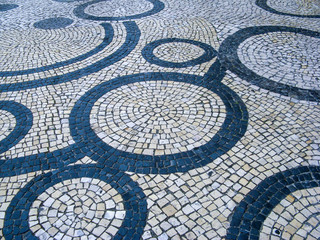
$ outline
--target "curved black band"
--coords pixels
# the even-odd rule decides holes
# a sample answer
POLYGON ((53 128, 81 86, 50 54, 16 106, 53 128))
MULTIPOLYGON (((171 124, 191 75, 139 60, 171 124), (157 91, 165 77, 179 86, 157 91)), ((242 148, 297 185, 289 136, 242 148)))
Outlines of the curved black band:
POLYGON ((217 52, 209 45, 204 43, 192 40, 187 39, 173 38, 170 38, 166 39, 162 39, 152 42, 148 44, 143 48, 142 53, 143 57, 150 63, 165 67, 172 68, 183 68, 201 64, 210 60, 217 56, 217 52), (169 43, 173 43, 174 42, 178 42, 191 44, 196 46, 199 47, 205 51, 201 56, 195 59, 183 62, 171 62, 163 60, 155 56, 153 52, 155 48, 163 44, 169 43))
POLYGON ((269 12, 280 15, 290 16, 294 17, 311 18, 320 18, 320 15, 303 15, 287 13, 278 11, 271 7, 267 4, 267 0, 256 0, 256 5, 269 12))
POLYGON ((102 25, 105 31, 105 36, 101 44, 100 44, 94 49, 86 53, 76 57, 64 61, 49 65, 31 69, 14 71, 0 71, 0 77, 4 77, 22 75, 31 74, 50 70, 62 67, 82 61, 98 53, 108 46, 112 41, 114 35, 114 31, 111 25, 107 23, 103 23, 102 22, 101 27, 102 25))
POLYGON ((138 27, 135 22, 124 22, 127 32, 126 40, 124 44, 115 52, 108 56, 96 62, 91 65, 81 69, 59 76, 55 76, 47 78, 39 79, 31 81, 17 83, 3 84, 0 85, 0 91, 4 92, 13 91, 17 91, 40 87, 49 85, 53 85, 71 81, 88 75, 98 71, 106 67, 111 65, 125 57, 134 49, 138 42, 140 37, 140 31, 138 27))
POLYGON ((141 188, 126 174, 118 172, 113 172, 101 166, 95 165, 74 165, 50 172, 36 177, 29 182, 22 188, 19 191, 12 200, 6 211, 3 233, 6 239, 38 239, 30 230, 28 222, 30 209, 33 203, 37 198, 40 195, 50 187, 66 180, 85 177, 98 179, 111 185, 122 197, 125 211, 126 211, 125 217, 118 231, 113 239, 139 239, 142 235, 146 223, 147 215, 147 208, 146 197, 141 188))
POLYGON ((271 212, 286 196, 295 191, 309 188, 318 187, 320 186, 320 167, 316 166, 311 166, 309 167, 298 167, 282 172, 276 174, 263 180, 255 189, 251 190, 248 194, 239 204, 235 209, 231 220, 230 227, 228 230, 226 239, 231 240, 238 240, 243 239, 258 240, 259 238, 260 230, 264 221, 271 212))
POLYGON ((248 121, 248 113, 245 105, 239 97, 231 89, 224 85, 218 81, 210 80, 210 75, 203 77, 192 75, 176 73, 161 73, 146 73, 120 77, 101 84, 95 87, 89 91, 79 99, 72 110, 70 117, 70 128, 71 134, 76 143, 82 144, 88 147, 90 152, 88 156, 106 166, 123 171, 130 171, 138 173, 157 173, 164 174, 176 172, 185 172, 191 169, 206 165, 232 148, 246 132, 248 121), (222 100, 226 108, 226 118, 220 129, 214 137, 206 144, 190 151, 176 154, 156 156, 137 154, 121 151, 113 148, 101 140, 90 126, 90 112, 95 102, 106 93, 123 85, 143 81, 150 81, 152 80, 168 80, 180 82, 185 82, 207 88, 218 95, 222 100))
POLYGON ((33 115, 31 111, 26 107, 19 103, 12 101, 0 101, 0 109, 3 110, 7 111, 14 115, 14 116, 16 120, 16 125, 12 132, 4 139, 0 141, 0 153, 2 153, 8 150, 13 146, 17 144, 21 139, 23 139, 28 132, 31 128, 33 123, 33 115))

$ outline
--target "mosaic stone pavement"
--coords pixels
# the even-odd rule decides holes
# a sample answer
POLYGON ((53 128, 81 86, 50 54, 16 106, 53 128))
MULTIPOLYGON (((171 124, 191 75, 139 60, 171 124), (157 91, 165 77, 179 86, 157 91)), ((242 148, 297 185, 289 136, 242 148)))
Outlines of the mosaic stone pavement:
POLYGON ((320 239, 320 0, 217 0, 213 1, 189 0, 41 0, 0 0, 0 239, 74 239, 78 240, 97 239, 213 239, 217 240, 256 239, 265 240, 320 239))

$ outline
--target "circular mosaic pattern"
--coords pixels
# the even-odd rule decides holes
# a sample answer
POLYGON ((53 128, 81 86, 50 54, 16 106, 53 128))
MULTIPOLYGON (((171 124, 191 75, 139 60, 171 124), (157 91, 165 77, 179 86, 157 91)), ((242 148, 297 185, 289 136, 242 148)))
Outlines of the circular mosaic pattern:
POLYGON ((116 78, 96 86, 79 99, 72 111, 70 117, 70 127, 72 136, 76 142, 88 147, 90 151, 90 157, 104 165, 124 171, 131 171, 145 173, 164 173, 181 172, 205 165, 226 152, 242 137, 246 130, 248 119, 246 108, 242 101, 233 91, 210 76, 210 80, 199 76, 175 73, 146 73, 116 78))
POLYGON ((39 239, 73 239, 78 237, 82 239, 140 239, 146 222, 147 214, 147 208, 146 197, 138 185, 123 173, 111 172, 107 169, 97 165, 73 165, 75 166, 66 167, 54 172, 50 172, 36 177, 26 184, 16 195, 11 202, 6 212, 3 233, 6 238, 39 239))
POLYGON ((248 68, 257 74, 273 81, 299 88, 314 90, 320 90, 320 38, 316 38, 300 34, 284 32, 273 32, 271 33, 259 35, 249 38, 239 45, 238 54, 240 61, 248 68))
POLYGON ((264 222, 260 236, 260 239, 273 239, 277 237, 281 239, 318 239, 320 236, 320 187, 300 190, 294 192, 289 195, 279 203, 269 215, 264 222))
POLYGON ((1 136, 0 141, 0 154, 8 150, 13 146, 17 144, 20 140, 24 138, 32 126, 33 122, 33 116, 31 111, 23 105, 13 101, 0 101, 0 118, 1 116, 0 125, 1 128, 0 131, 1 136))
POLYGON ((16 125, 16 121, 14 115, 9 112, 1 110, 0 111, 0 141, 6 138, 13 130, 16 125))
POLYGON ((196 41, 185 39, 173 38, 168 39, 163 39, 152 42, 145 46, 142 52, 143 57, 150 63, 165 67, 178 68, 182 68, 192 66, 203 63, 209 61, 215 57, 217 53, 210 45, 196 41))
POLYGON ((19 7, 18 5, 14 4, 0 4, 0 11, 6 11, 19 7))
POLYGON ((64 28, 72 24, 73 22, 73 20, 68 18, 58 17, 56 18, 51 18, 39 21, 39 22, 34 23, 34 27, 36 28, 43 29, 53 29, 64 28))
POLYGON ((75 238, 85 236, 90 239, 96 239, 100 237, 103 239, 111 239, 117 232, 117 230, 121 225, 125 216, 123 200, 120 194, 108 184, 98 179, 86 178, 76 178, 67 180, 50 187, 33 202, 29 215, 29 222, 30 230, 40 239, 54 239, 66 237, 75 238))
POLYGON ((262 88, 287 96, 301 100, 316 101, 320 101, 319 78, 319 45, 320 33, 304 29, 278 26, 265 26, 261 27, 251 27, 240 30, 226 39, 221 45, 219 52, 219 57, 221 64, 238 75, 245 80, 262 88), (240 55, 245 54, 245 56, 240 55))
POLYGON ((256 3, 258 6, 270 12, 281 15, 285 15, 297 17, 315 18, 319 18, 320 16, 320 5, 317 5, 316 1, 304 0, 292 0, 288 1, 284 0, 257 0, 256 3))
POLYGON ((185 83, 169 81, 148 81, 129 84, 113 90, 105 94, 97 101, 92 109, 90 120, 93 129, 98 136, 104 136, 103 141, 113 147, 123 151, 140 154, 151 155, 158 155, 171 154, 188 151, 205 144, 219 131, 226 117, 224 104, 218 95, 205 88, 185 83))
POLYGON ((88 2, 81 5, 74 9, 74 13, 77 17, 90 20, 101 21, 111 21, 128 20, 137 19, 155 14, 164 9, 164 5, 161 1, 157 0, 136 0, 132 1, 126 0, 114 1, 97 0, 88 2), (103 15, 109 15, 107 16, 96 16, 97 12, 103 15))
MULTIPOLYGON (((312 197, 311 191, 319 191, 320 187, 320 176, 319 172, 320 168, 316 166, 310 166, 308 167, 298 167, 282 172, 276 174, 263 180, 257 187, 250 191, 247 195, 238 205, 235 209, 231 221, 226 239, 260 239, 279 239, 281 235, 283 239, 311 239, 314 234, 319 238, 319 197, 312 197), (302 193, 307 195, 307 200, 302 193), (309 231, 309 238, 301 236, 308 236, 309 231), (295 207, 298 208, 296 212, 295 207), (263 230, 261 233, 261 227, 263 230)), ((312 196, 320 195, 318 192, 312 196)))

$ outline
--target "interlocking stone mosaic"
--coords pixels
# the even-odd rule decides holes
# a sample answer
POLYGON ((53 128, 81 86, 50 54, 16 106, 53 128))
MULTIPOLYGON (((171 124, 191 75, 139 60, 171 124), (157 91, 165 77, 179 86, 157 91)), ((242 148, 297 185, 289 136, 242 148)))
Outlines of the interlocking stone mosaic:
POLYGON ((64 240, 115 239, 178 240, 303 239, 320 240, 320 106, 320 58, 320 5, 318 0, 220 0, 210 1, 188 0, 109 0, 15 0, 0 2, 0 239, 60 239, 64 240))

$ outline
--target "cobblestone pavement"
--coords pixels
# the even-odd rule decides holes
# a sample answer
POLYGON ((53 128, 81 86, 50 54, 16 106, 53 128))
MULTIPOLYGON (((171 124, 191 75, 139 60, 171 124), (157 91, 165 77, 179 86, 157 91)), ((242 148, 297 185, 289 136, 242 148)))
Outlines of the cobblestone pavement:
POLYGON ((320 240, 320 0, 107 0, 0 0, 0 239, 74 239, 78 240, 97 239, 213 239, 218 240, 253 239, 320 240))

